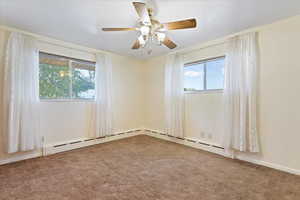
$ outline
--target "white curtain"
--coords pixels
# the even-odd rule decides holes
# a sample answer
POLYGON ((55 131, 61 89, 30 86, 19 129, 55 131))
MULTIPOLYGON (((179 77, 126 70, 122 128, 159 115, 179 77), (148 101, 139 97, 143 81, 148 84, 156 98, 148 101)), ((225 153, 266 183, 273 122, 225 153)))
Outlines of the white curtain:
POLYGON ((39 73, 38 54, 37 43, 35 39, 18 33, 11 33, 8 42, 5 62, 4 89, 5 130, 4 130, 7 140, 7 149, 8 153, 23 151, 33 150, 41 147, 41 138, 39 134, 39 87, 38 79, 39 73))
POLYGON ((224 91, 225 107, 225 125, 224 146, 226 149, 230 149, 242 151, 259 152, 256 117, 256 104, 257 82, 257 68, 258 64, 257 57, 257 33, 251 33, 232 38, 228 42, 227 47, 225 71, 225 87, 224 91))
POLYGON ((184 136, 184 98, 183 69, 184 65, 183 60, 183 56, 178 54, 172 54, 168 55, 165 67, 165 109, 166 117, 165 115, 166 121, 166 134, 176 137, 183 138, 184 136))
POLYGON ((112 69, 111 56, 108 54, 100 54, 100 53, 96 55, 96 76, 95 87, 96 93, 95 102, 92 109, 92 132, 90 135, 93 137, 104 137, 113 134, 113 126, 112 122, 113 118, 112 109, 112 69))

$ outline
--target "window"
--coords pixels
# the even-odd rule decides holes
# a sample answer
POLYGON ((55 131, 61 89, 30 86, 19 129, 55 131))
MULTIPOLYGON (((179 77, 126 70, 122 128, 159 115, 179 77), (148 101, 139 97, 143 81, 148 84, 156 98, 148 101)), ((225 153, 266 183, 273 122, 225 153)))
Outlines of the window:
POLYGON ((53 55, 40 52, 39 57, 39 93, 40 99, 93 99, 95 96, 95 63, 87 61, 80 60, 68 58, 61 56, 53 55))
POLYGON ((186 64, 184 68, 184 90, 187 91, 201 91, 218 90, 222 90, 224 86, 224 71, 225 57, 222 57, 218 58, 208 60, 192 63, 186 64))

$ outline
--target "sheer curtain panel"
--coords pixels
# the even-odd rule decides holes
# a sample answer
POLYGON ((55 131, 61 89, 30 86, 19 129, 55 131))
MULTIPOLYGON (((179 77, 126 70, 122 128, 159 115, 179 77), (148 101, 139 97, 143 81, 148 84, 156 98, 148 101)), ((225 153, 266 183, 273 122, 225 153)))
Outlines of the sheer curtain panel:
POLYGON ((39 85, 38 81, 39 71, 38 54, 37 43, 35 39, 31 37, 18 33, 12 32, 8 40, 5 63, 4 88, 4 109, 5 123, 4 132, 6 136, 8 154, 17 152, 33 150, 41 147, 41 138, 39 135, 39 91, 38 87, 39 85))
POLYGON ((257 84, 257 69, 258 65, 257 56, 257 33, 250 33, 244 35, 235 37, 229 40, 227 46, 225 73, 225 87, 224 91, 225 107, 225 124, 224 147, 227 149, 232 149, 242 151, 259 152, 258 138, 256 118, 257 112, 256 104, 257 84))
POLYGON ((112 97, 112 69, 111 56, 105 53, 101 54, 99 52, 96 56, 96 75, 95 88, 96 94, 95 101, 92 107, 92 131, 90 135, 93 137, 104 137, 108 135, 113 135, 113 130, 112 97))
POLYGON ((183 138, 184 136, 184 91, 183 76, 184 78, 183 69, 184 65, 183 60, 183 56, 178 54, 172 54, 168 55, 165 67, 165 102, 166 134, 176 137, 183 138))

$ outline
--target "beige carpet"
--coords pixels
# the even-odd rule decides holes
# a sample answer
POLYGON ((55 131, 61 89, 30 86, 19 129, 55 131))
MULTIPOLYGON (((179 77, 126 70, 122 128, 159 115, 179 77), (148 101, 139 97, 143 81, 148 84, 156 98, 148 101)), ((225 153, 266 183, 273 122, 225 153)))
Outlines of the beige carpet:
POLYGON ((300 200, 300 177, 244 162, 228 159, 214 154, 145 136, 134 137, 50 156, 23 161, 16 163, 0 166, 0 200, 43 200, 47 199, 64 200, 192 200, 300 200))

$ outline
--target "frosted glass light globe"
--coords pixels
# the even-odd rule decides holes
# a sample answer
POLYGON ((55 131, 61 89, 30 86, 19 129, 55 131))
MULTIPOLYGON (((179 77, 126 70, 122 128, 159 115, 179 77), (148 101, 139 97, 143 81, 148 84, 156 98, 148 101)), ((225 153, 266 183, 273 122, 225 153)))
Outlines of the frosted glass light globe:
POLYGON ((158 32, 156 33, 157 37, 157 38, 159 42, 163 42, 165 40, 166 34, 164 33, 158 32))
POLYGON ((147 36, 148 35, 150 31, 150 27, 146 26, 142 26, 140 29, 141 33, 143 36, 147 36))

